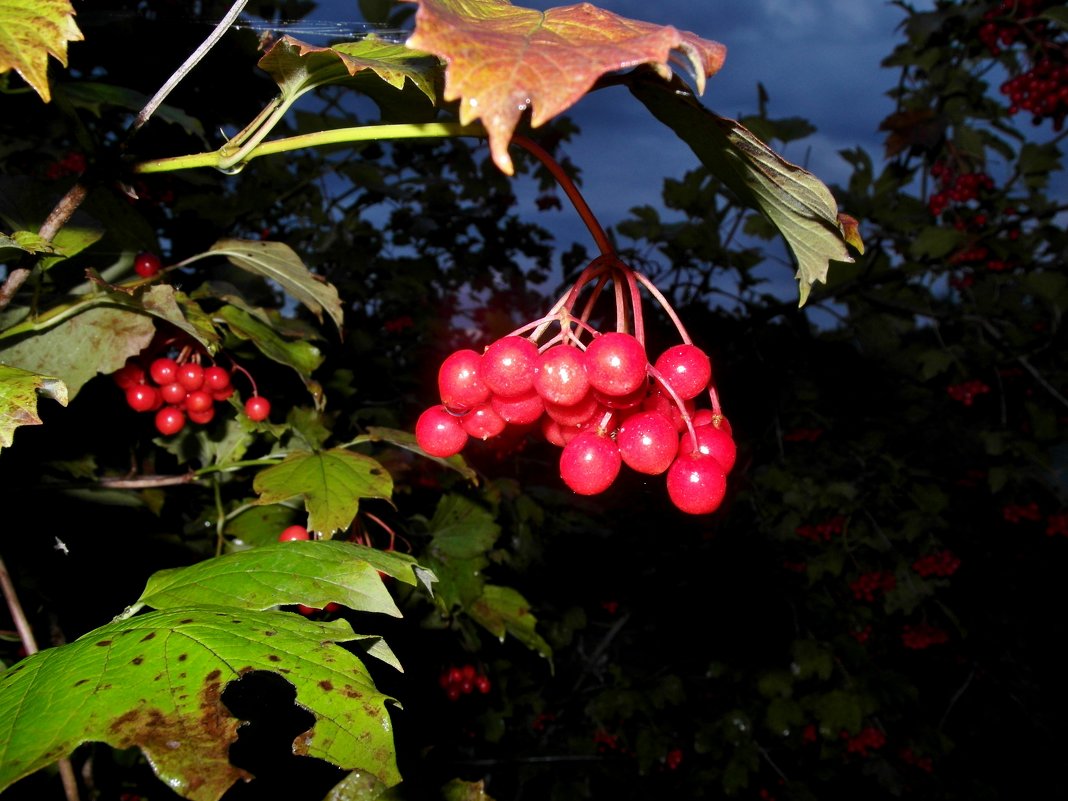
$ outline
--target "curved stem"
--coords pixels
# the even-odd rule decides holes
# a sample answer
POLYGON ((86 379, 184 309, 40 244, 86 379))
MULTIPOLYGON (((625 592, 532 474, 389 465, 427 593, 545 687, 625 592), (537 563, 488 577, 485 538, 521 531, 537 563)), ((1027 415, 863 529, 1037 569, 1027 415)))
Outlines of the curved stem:
POLYGON ((574 182, 550 154, 539 145, 523 135, 514 135, 512 142, 526 150, 540 160, 564 191, 590 232, 601 254, 607 255, 615 252, 604 230, 584 199, 574 182))
MULTIPOLYGON (((437 138, 464 136, 485 137, 485 130, 479 125, 462 125, 458 123, 428 123, 424 124, 403 124, 360 126, 334 129, 278 139, 260 144, 245 154, 241 163, 225 169, 229 172, 239 171, 247 162, 258 157, 318 146, 390 139, 437 138)), ((140 174, 167 172, 202 167, 222 169, 228 159, 219 151, 207 152, 145 161, 134 165, 133 172, 140 174)))

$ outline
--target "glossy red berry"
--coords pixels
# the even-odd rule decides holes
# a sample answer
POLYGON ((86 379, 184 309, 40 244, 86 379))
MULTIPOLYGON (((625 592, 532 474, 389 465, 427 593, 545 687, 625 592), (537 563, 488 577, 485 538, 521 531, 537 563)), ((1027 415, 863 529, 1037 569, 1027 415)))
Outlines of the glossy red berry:
POLYGON ((562 450, 560 460, 560 473, 563 480, 573 491, 581 495, 593 495, 604 491, 610 486, 618 475, 622 463, 618 447, 608 436, 592 431, 584 431, 567 443, 562 450))
POLYGON ((204 425, 212 421, 215 415, 215 409, 213 405, 204 410, 196 411, 187 408, 186 412, 189 420, 199 425, 204 425))
POLYGON ((530 394, 533 390, 534 374, 539 356, 537 348, 530 340, 517 336, 508 336, 500 339, 490 345, 482 356, 479 366, 479 375, 486 386, 497 396, 505 398, 513 398, 530 394))
POLYGON ((145 251, 137 254, 134 261, 134 269, 137 274, 144 278, 149 278, 155 276, 160 272, 162 265, 161 259, 157 254, 145 251))
POLYGON ((122 367, 113 373, 113 379, 118 386, 124 390, 128 389, 132 386, 144 383, 146 377, 144 369, 135 362, 128 362, 122 367))
POLYGON ((680 344, 667 349, 657 359, 654 366, 663 378, 682 399, 694 398, 707 388, 711 379, 711 362, 708 356, 699 348, 691 344, 680 344))
POLYGON ((726 491, 726 473, 721 464, 711 457, 699 452, 695 453, 680 453, 667 472, 667 488, 669 496, 676 507, 689 514, 706 514, 715 511, 721 503, 726 491))
POLYGON ((165 384, 160 387, 160 392, 164 402, 174 405, 179 405, 184 403, 189 393, 187 389, 181 384, 176 381, 165 384))
POLYGON ((482 356, 472 349, 463 349, 450 354, 440 366, 438 376, 438 385, 441 402, 451 410, 459 412, 465 411, 487 401, 490 395, 490 390, 479 376, 479 367, 482 356))
POLYGON ((644 347, 633 335, 616 332, 611 332, 594 338, 585 351, 585 363, 588 379, 592 387, 606 395, 617 397, 627 396, 637 391, 646 380, 648 363, 644 347))
POLYGON ((178 373, 178 363, 173 359, 165 357, 161 357, 154 360, 150 365, 149 370, 149 374, 154 382, 161 387, 176 381, 178 373))
POLYGON ((467 434, 475 439, 486 440, 502 433, 506 427, 507 423, 493 408, 490 403, 480 403, 460 418, 460 423, 467 434))
POLYGON ((214 405, 214 401, 209 393, 201 389, 189 393, 184 400, 185 408, 188 413, 202 413, 212 409, 214 405))
POLYGON ((209 392, 216 393, 231 387, 231 375, 226 369, 216 365, 204 369, 203 388, 209 392))
POLYGON ((269 417, 271 406, 269 401, 263 396, 254 395, 246 400, 245 407, 245 413, 248 418, 255 422, 261 422, 265 420, 269 417))
POLYGON ((299 525, 291 525, 283 530, 277 539, 281 542, 300 540, 310 540, 310 535, 306 527, 299 525))
POLYGON ((617 434, 617 443, 622 460, 631 468, 644 474, 659 475, 668 469, 674 460, 678 451, 679 440, 675 426, 669 418, 657 411, 646 411, 633 414, 624 421, 617 434))
POLYGON ((589 383, 585 368, 585 353, 577 348, 564 345, 558 345, 548 349, 538 357, 534 379, 534 387, 538 393, 547 403, 563 406, 570 406, 580 402, 588 395, 589 383))
POLYGON ((169 436, 177 433, 183 429, 186 422, 186 416, 182 410, 174 406, 165 406, 157 412, 155 419, 155 424, 158 431, 165 436, 169 436))
POLYGON ((415 426, 415 433, 418 444, 428 455, 444 458, 459 453, 467 442, 468 436, 461 423, 460 418, 452 414, 441 404, 429 408, 422 413, 415 426))
MULTIPOLYGON (((736 457, 736 445, 730 434, 725 430, 710 424, 695 426, 694 433, 697 439, 697 451, 712 458, 716 459, 727 473, 731 471, 735 463, 736 457)), ((679 451, 692 452, 694 443, 688 431, 684 431, 681 435, 679 443, 679 451)))
POLYGON ((176 380, 189 391, 193 392, 201 389, 204 381, 204 369, 198 364, 194 362, 189 362, 179 366, 176 376, 176 380))
POLYGON ((126 399, 129 406, 137 412, 144 412, 151 411, 157 408, 160 398, 158 390, 153 386, 145 384, 136 384, 129 387, 126 391, 126 399))

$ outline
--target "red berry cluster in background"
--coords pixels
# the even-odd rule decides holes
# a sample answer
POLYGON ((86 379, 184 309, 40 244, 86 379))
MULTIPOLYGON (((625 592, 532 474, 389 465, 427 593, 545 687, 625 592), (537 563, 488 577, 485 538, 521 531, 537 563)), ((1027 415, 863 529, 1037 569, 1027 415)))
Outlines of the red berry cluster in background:
POLYGON ((974 402, 975 398, 983 394, 989 393, 991 390, 990 386, 980 380, 975 379, 948 386, 946 391, 950 398, 967 406, 971 406, 974 402))
POLYGON ((877 592, 888 593, 896 587, 897 582, 893 573, 886 571, 872 571, 861 575, 855 580, 850 583, 850 589, 856 599, 870 602, 874 601, 877 592))
POLYGON ((902 643, 907 649, 920 650, 931 646, 948 642, 948 633, 939 627, 925 623, 921 623, 915 626, 905 625, 902 630, 901 637, 902 643))
POLYGON ((911 765, 928 774, 933 773, 934 767, 932 758, 929 756, 923 756, 917 755, 910 747, 905 747, 900 750, 899 755, 904 763, 911 765))
POLYGON ((1042 517, 1040 509, 1037 503, 1033 501, 1025 504, 1007 504, 1002 509, 1002 516, 1005 521, 1011 523, 1017 523, 1025 521, 1032 522, 1038 522, 1042 517))
POLYGON ((912 565, 914 571, 922 577, 936 576, 947 577, 953 575, 960 566, 960 559, 949 550, 943 550, 918 558, 912 565))
POLYGON ((867 756, 869 751, 882 748, 886 742, 886 737, 884 733, 875 727, 867 726, 854 736, 847 731, 843 730, 840 735, 846 744, 847 753, 857 754, 861 756, 867 756))
POLYGON ((959 173, 943 162, 937 160, 930 168, 931 175, 938 181, 939 189, 930 196, 927 205, 932 216, 939 216, 952 206, 959 207, 980 199, 981 193, 993 189, 994 185, 992 178, 984 172, 971 172, 959 173))
MULTIPOLYGON (((233 395, 232 372, 218 365, 201 366, 199 353, 190 355, 186 348, 175 359, 165 355, 153 358, 146 367, 134 357, 113 374, 113 381, 125 392, 127 404, 135 411, 155 413, 155 427, 164 437, 179 433, 188 422, 204 425, 214 420, 216 403, 226 401, 233 395)), ((249 419, 258 422, 265 420, 270 413, 270 404, 267 399, 255 394, 245 402, 245 412, 249 419)))
POLYGON ((481 353, 469 348, 455 351, 441 363, 438 373, 439 402, 422 412, 414 432, 421 447, 431 456, 446 457, 459 453, 471 437, 482 441, 500 436, 510 426, 524 430, 538 426, 546 441, 560 448, 559 471, 564 484, 580 495, 595 495, 610 488, 624 465, 646 476, 666 475, 667 494, 677 508, 692 515, 714 512, 726 493, 726 477, 735 463, 736 446, 713 384, 711 358, 693 343, 667 302, 649 281, 612 256, 596 258, 551 313, 493 342, 481 353), (650 363, 645 347, 639 284, 651 292, 677 326, 682 342, 665 349, 650 363), (631 329, 601 333, 589 324, 592 306, 608 280, 618 283, 616 324, 629 319, 631 329), (590 285, 594 295, 579 315, 575 311, 580 292, 590 285), (698 408, 699 398, 708 395, 709 408, 698 408))
POLYGON ((1045 532, 1046 536, 1052 537, 1057 535, 1068 537, 1068 511, 1065 511, 1049 515, 1047 519, 1047 524, 1045 532))
POLYGON ((816 524, 806 524, 796 528, 795 533, 800 537, 814 542, 829 541, 832 536, 839 535, 844 531, 846 519, 842 516, 836 516, 823 522, 816 524))
POLYGON ((443 670, 439 677, 439 684, 450 701, 457 701, 461 696, 470 694, 476 690, 483 695, 491 691, 491 683, 488 677, 471 664, 466 664, 459 667, 453 666, 443 670))
POLYGON ((1055 130, 1061 130, 1068 111, 1068 46, 1064 39, 1062 26, 1042 15, 1043 10, 1057 4, 1042 0, 1002 0, 997 6, 984 13, 978 35, 990 54, 995 57, 1012 48, 1016 56, 1006 63, 1014 74, 1001 84, 1000 92, 1008 97, 1010 114, 1031 113, 1033 124, 1038 125, 1051 118, 1055 130), (1021 69, 1020 64, 1028 65, 1026 69, 1021 69))

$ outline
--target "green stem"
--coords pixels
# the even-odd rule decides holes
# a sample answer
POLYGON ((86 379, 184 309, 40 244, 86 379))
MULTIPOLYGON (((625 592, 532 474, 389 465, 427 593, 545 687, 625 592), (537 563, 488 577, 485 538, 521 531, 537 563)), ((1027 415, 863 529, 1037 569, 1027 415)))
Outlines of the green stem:
POLYGON ((274 464, 277 460, 286 458, 289 454, 287 453, 279 453, 257 459, 231 462, 219 465, 211 465, 200 468, 192 473, 193 478, 198 478, 213 473, 233 470, 245 467, 262 466, 266 466, 274 464))
POLYGON ((347 127, 284 138, 260 144, 248 151, 240 163, 234 164, 229 156, 223 156, 220 151, 215 151, 146 161, 134 165, 133 172, 141 174, 166 172, 203 167, 211 167, 222 170, 236 172, 248 162, 255 158, 311 147, 369 141, 424 138, 442 138, 464 136, 485 137, 485 130, 479 125, 461 125, 457 123, 426 123, 347 127))

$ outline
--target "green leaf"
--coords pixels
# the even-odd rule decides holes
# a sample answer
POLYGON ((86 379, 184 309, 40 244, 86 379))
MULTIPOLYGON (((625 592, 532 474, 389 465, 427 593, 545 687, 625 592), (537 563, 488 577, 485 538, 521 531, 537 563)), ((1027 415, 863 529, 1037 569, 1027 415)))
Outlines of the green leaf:
POLYGON ((246 772, 229 764, 229 750, 240 725, 221 701, 222 690, 232 681, 252 671, 277 672, 294 685, 297 703, 315 716, 314 726, 294 739, 293 753, 322 759, 345 769, 370 772, 389 785, 399 782, 386 697, 376 689, 364 663, 338 643, 363 639, 343 620, 318 623, 290 613, 210 608, 164 610, 110 623, 69 644, 34 654, 0 675, 0 791, 18 779, 48 765, 85 742, 100 741, 117 748, 141 747, 158 775, 170 788, 193 801, 215 801, 246 772))
POLYGON ((285 100, 291 102, 303 94, 319 86, 351 80, 355 76, 368 72, 395 88, 400 90, 408 79, 431 101, 436 101, 435 80, 440 71, 438 60, 400 44, 389 43, 371 35, 358 41, 324 48, 313 46, 288 36, 282 36, 261 59, 258 66, 269 74, 277 83, 285 100))
POLYGON ((94 306, 42 332, 23 337, 11 343, 0 343, 0 362, 45 375, 55 376, 66 384, 69 397, 72 401, 84 384, 96 375, 112 373, 124 365, 127 359, 143 350, 151 341, 156 329, 151 316, 126 309, 107 306, 94 306))
POLYGON ((492 797, 486 793, 483 780, 473 781, 465 781, 456 777, 442 787, 441 791, 444 801, 493 801, 492 797))
MULTIPOLYGON (((129 88, 93 81, 68 82, 57 88, 57 94, 76 108, 83 108, 99 118, 102 116, 102 107, 107 106, 126 109, 135 112, 142 110, 147 104, 149 97, 129 88)), ((207 139, 201 122, 176 107, 161 103, 153 114, 153 119, 180 126, 185 132, 207 143, 207 139)))
POLYGON ((1058 24, 1063 28, 1068 29, 1068 8, 1063 6, 1046 9, 1039 16, 1043 18, 1050 19, 1058 24))
POLYGON ((103 228, 87 225, 82 222, 86 215, 79 215, 56 233, 52 241, 54 248, 54 253, 41 258, 39 265, 42 269, 47 270, 55 264, 73 256, 100 240, 104 234, 103 228))
POLYGON ((847 242, 863 250, 854 224, 840 217, 835 199, 825 185, 809 172, 786 161, 737 122, 716 115, 703 107, 676 77, 670 84, 650 76, 633 80, 629 85, 630 90, 652 113, 687 143, 700 160, 746 204, 761 211, 773 222, 785 239, 798 263, 799 305, 804 305, 813 283, 826 281, 830 261, 854 262, 846 247, 847 242))
POLYGON ((250 341, 266 356, 274 361, 292 368, 305 378, 321 365, 324 357, 319 348, 309 342, 302 340, 291 342, 285 340, 271 327, 250 314, 228 304, 215 312, 215 317, 223 321, 236 336, 250 341))
POLYGON ((912 241, 909 247, 909 252, 912 257, 918 259, 928 258, 933 259, 941 259, 955 250, 965 241, 965 234, 952 228, 937 226, 925 226, 912 241))
POLYGON ((37 414, 37 395, 41 394, 66 406, 68 401, 68 391, 66 385, 56 378, 42 375, 0 363, 0 448, 12 446, 15 427, 26 425, 40 425, 42 421, 37 414))
POLYGON ((14 68, 45 102, 49 102, 51 98, 47 74, 49 54, 66 67, 68 42, 83 40, 83 36, 74 19, 74 10, 69 0, 1 0, 0 5, 0 75, 14 68))
POLYGON ((267 545, 216 557, 191 566, 159 571, 150 578, 143 593, 128 614, 145 607, 157 609, 211 605, 263 611, 279 605, 303 604, 321 609, 332 601, 355 611, 380 613, 401 618, 401 613, 384 584, 380 573, 385 573, 407 584, 416 585, 415 559, 409 555, 382 551, 346 541, 294 541, 267 545))
POLYGON ((232 264, 249 272, 274 281, 289 295, 303 304, 321 321, 324 309, 340 331, 343 319, 343 311, 337 290, 333 285, 311 272, 296 253, 287 245, 281 242, 223 239, 211 246, 210 252, 225 255, 232 264))
POLYGON ((358 510, 359 501, 364 498, 390 498, 392 494, 392 477, 379 463, 370 457, 342 449, 335 449, 319 453, 304 452, 292 454, 280 464, 267 468, 256 475, 252 488, 260 495, 258 504, 276 503, 298 496, 303 496, 309 515, 308 528, 327 536, 350 525, 358 510))
POLYGON ((466 609, 469 615, 493 634, 503 641, 506 633, 513 636, 525 645, 547 659, 552 658, 552 649, 548 644, 536 631, 537 620, 530 611, 529 604, 523 596, 513 588, 486 584, 483 589, 482 596, 466 609))
POLYGON ((46 240, 33 231, 20 230, 14 232, 10 235, 0 234, 0 248, 14 248, 31 254, 44 253, 54 253, 58 251, 54 243, 46 240))
POLYGON ((211 324, 209 319, 186 295, 175 290, 172 286, 165 284, 153 284, 141 296, 142 307, 149 313, 170 323, 191 336, 213 354, 218 350, 220 343, 219 334, 211 324))
POLYGON ((500 528, 488 510, 463 496, 454 494, 442 496, 428 526, 433 535, 431 548, 434 552, 447 558, 467 559, 482 555, 493 547, 500 533, 500 528))

